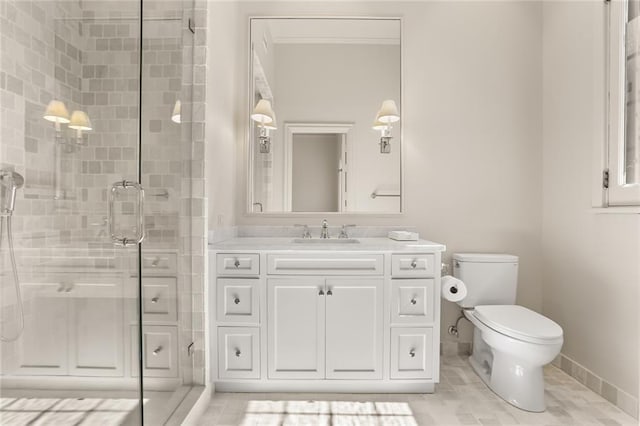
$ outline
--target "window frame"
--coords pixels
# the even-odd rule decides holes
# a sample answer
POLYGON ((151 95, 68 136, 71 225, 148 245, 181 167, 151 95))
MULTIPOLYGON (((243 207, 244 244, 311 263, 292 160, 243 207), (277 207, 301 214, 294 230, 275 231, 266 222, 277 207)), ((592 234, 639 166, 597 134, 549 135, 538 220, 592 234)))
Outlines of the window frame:
POLYGON ((607 10, 606 44, 607 50, 606 55, 607 103, 607 116, 606 145, 603 153, 604 159, 604 166, 601 176, 601 198, 599 203, 601 207, 636 206, 640 205, 640 184, 624 184, 625 154, 626 96, 625 92, 626 82, 626 25, 628 13, 628 0, 611 0, 606 2, 607 10))

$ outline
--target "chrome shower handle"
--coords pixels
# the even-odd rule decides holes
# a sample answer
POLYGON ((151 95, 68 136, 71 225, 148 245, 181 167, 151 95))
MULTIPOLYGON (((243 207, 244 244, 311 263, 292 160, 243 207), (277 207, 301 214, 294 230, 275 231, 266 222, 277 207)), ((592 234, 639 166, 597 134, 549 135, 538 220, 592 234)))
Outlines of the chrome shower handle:
POLYGON ((108 213, 109 233, 112 240, 115 244, 125 247, 139 244, 145 238, 144 219, 144 190, 140 184, 130 181, 124 180, 113 183, 110 189, 108 204, 108 213), (129 238, 125 235, 119 235, 116 233, 115 220, 116 216, 115 211, 115 201, 118 191, 132 189, 138 192, 136 232, 134 238, 129 238))

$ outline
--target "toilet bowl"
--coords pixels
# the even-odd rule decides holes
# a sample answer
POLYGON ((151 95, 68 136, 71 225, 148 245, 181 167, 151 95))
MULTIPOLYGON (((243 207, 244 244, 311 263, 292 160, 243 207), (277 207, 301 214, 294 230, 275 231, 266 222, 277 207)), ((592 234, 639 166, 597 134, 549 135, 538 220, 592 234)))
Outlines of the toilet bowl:
POLYGON ((540 412, 545 411, 543 367, 554 359, 560 352, 563 342, 562 328, 551 320, 526 308, 516 305, 487 305, 465 310, 464 314, 474 326, 473 352, 469 361, 474 370, 490 389, 506 401, 515 406, 526 411, 540 412))
POLYGON ((543 367, 559 354, 563 343, 563 332, 561 327, 550 319, 526 308, 515 304, 517 287, 518 257, 507 254, 465 253, 455 253, 453 257, 454 275, 466 287, 466 296, 456 302, 463 310, 465 317, 471 321, 474 326, 473 349, 469 361, 475 371, 490 389, 506 401, 519 408, 527 411, 540 412, 545 410, 543 367))

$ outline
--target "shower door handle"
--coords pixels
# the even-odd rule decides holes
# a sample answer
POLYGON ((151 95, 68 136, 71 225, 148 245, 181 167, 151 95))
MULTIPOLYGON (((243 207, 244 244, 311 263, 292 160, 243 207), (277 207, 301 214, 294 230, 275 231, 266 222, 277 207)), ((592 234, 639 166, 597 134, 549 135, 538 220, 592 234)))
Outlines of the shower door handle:
POLYGON ((109 233, 112 240, 115 244, 126 247, 139 244, 145 238, 144 219, 144 190, 140 184, 130 181, 124 180, 113 183, 109 191, 108 204, 108 215, 109 233), (127 191, 134 190, 137 192, 136 211, 136 220, 135 233, 132 237, 125 235, 118 235, 116 228, 116 220, 115 203, 117 195, 119 191, 127 191))

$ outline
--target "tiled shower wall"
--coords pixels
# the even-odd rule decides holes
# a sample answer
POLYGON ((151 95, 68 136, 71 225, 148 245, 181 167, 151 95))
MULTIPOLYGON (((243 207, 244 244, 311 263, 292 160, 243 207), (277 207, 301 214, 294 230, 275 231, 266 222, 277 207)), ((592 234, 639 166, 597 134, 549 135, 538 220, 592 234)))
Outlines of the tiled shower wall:
MULTIPOLYGON (((17 248, 29 251, 29 260, 20 260, 22 273, 36 257, 55 252, 59 255, 88 248, 109 253, 112 249, 106 230, 106 199, 108 186, 117 179, 137 180, 139 26, 137 1, 4 1, 0 2, 0 33, 2 37, 2 61, 0 69, 0 167, 9 165, 25 176, 27 184, 19 194, 13 227, 17 248), (56 146, 53 125, 41 118, 50 99, 63 100, 69 110, 82 109, 90 115, 94 129, 85 138, 86 146, 56 146)), ((145 0, 142 112, 142 182, 147 194, 145 210, 147 238, 143 247, 176 250, 179 256, 178 277, 180 324, 180 362, 185 382, 204 383, 204 246, 205 242, 203 165, 204 127, 203 117, 205 48, 204 42, 206 2, 199 4, 200 10, 193 14, 193 0, 145 0), (177 99, 182 99, 183 126, 168 120, 177 99), (195 341, 195 352, 189 357, 185 347, 195 341), (189 18, 194 20, 195 36, 187 26, 189 18), (192 123, 189 117, 192 112, 196 115, 192 123)), ((63 126, 63 137, 68 138, 73 135, 63 126)), ((95 261, 98 268, 104 260, 99 255, 95 261)), ((7 271, 7 263, 1 263, 2 271, 7 271)), ((3 309, 3 314, 11 314, 11 309, 3 309)), ((2 303, 15 303, 5 297, 2 303)))

